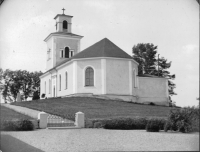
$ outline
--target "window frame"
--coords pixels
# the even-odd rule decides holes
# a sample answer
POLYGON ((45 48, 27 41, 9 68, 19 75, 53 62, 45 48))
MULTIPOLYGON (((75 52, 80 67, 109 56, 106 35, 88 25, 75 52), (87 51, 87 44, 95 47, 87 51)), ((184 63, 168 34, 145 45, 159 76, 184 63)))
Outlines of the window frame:
POLYGON ((59 91, 61 91, 61 73, 59 76, 59 91))
POLYGON ((63 25, 63 29, 68 29, 68 22, 65 20, 63 20, 62 25, 63 25), (64 23, 65 21, 65 25, 64 23), (66 26, 66 27, 65 28, 65 26, 66 26))
POLYGON ((87 66, 84 71, 84 86, 87 87, 94 87, 95 85, 95 71, 93 67, 91 66, 87 66), (88 69, 92 69, 93 71, 93 77, 91 78, 90 71, 89 72, 89 78, 87 78, 87 71, 88 69), (86 79, 89 79, 89 86, 87 83, 88 80, 86 79), (90 83, 91 81, 92 78, 93 83, 92 81, 92 84, 90 83))

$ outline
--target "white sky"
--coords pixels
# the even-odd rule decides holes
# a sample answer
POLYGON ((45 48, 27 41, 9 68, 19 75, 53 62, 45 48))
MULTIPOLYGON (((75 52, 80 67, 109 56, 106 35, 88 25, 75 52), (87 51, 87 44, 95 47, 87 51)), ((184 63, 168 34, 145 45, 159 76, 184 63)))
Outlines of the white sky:
POLYGON ((158 47, 158 53, 169 61, 173 61, 170 70, 171 74, 176 74, 176 78, 173 82, 177 85, 175 92, 179 94, 171 98, 176 102, 178 106, 190 106, 198 104, 197 97, 199 97, 199 6, 196 0, 5 0, 0 7, 0 66, 4 70, 8 68, 12 70, 23 69, 30 71, 45 71, 46 61, 46 45, 43 40, 52 32, 56 32, 54 17, 58 14, 62 14, 62 8, 65 7, 65 14, 74 16, 72 20, 72 32, 85 37, 81 41, 81 50, 86 48, 106 37, 129 54, 132 55, 132 46, 141 43, 152 43, 158 47))

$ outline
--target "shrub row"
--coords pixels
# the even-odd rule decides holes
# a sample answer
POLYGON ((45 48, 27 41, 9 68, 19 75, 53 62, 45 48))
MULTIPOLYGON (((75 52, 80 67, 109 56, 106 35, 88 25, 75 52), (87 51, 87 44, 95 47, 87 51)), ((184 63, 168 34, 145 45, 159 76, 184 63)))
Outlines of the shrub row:
POLYGON ((179 109, 171 110, 169 115, 167 119, 159 118, 153 118, 149 119, 145 118, 118 118, 103 120, 87 120, 86 123, 86 127, 91 128, 95 128, 114 129, 125 130, 142 129, 146 129, 146 131, 153 132, 157 132, 161 130, 163 130, 167 132, 168 130, 175 131, 179 131, 185 133, 195 131, 199 131, 199 108, 191 107, 186 107, 188 108, 183 108, 179 109))
POLYGON ((141 117, 139 118, 119 118, 103 120, 87 120, 86 123, 86 127, 89 128, 98 128, 111 129, 128 130, 132 130, 136 129, 141 130, 147 129, 149 131, 153 131, 156 125, 158 126, 159 130, 164 130, 164 126, 166 121, 167 120, 159 118, 155 119, 149 119, 141 117))
POLYGON ((31 120, 21 119, 23 120, 11 121, 4 121, 3 124, 3 128, 1 128, 1 130, 8 131, 29 131, 34 130, 34 125, 32 121, 31 120))

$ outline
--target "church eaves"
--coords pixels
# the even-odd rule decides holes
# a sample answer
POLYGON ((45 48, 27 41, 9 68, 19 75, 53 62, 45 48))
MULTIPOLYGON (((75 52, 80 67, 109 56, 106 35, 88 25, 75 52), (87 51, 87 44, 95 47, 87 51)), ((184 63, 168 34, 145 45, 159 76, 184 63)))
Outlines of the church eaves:
POLYGON ((51 33, 43 40, 46 41, 51 35, 54 36, 59 36, 63 35, 64 36, 77 37, 81 38, 84 36, 77 35, 72 33, 58 32, 53 32, 55 33, 51 33))

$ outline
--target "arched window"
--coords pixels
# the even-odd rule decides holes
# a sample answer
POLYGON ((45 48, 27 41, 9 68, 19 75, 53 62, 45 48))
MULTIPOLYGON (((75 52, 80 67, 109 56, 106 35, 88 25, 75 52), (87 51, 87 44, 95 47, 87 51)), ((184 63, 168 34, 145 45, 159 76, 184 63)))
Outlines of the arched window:
POLYGON ((65 47, 65 58, 69 58, 69 47, 65 47))
POLYGON ((61 92, 61 75, 59 75, 59 89, 61 92))
POLYGON ((68 82, 68 75, 66 71, 65 76, 65 87, 67 90, 68 82))
POLYGON ((64 20, 63 23, 63 29, 68 29, 68 22, 64 20))
POLYGON ((51 79, 49 79, 49 95, 51 92, 51 79))
POLYGON ((90 67, 88 67, 85 72, 85 86, 94 86, 94 70, 90 67))

